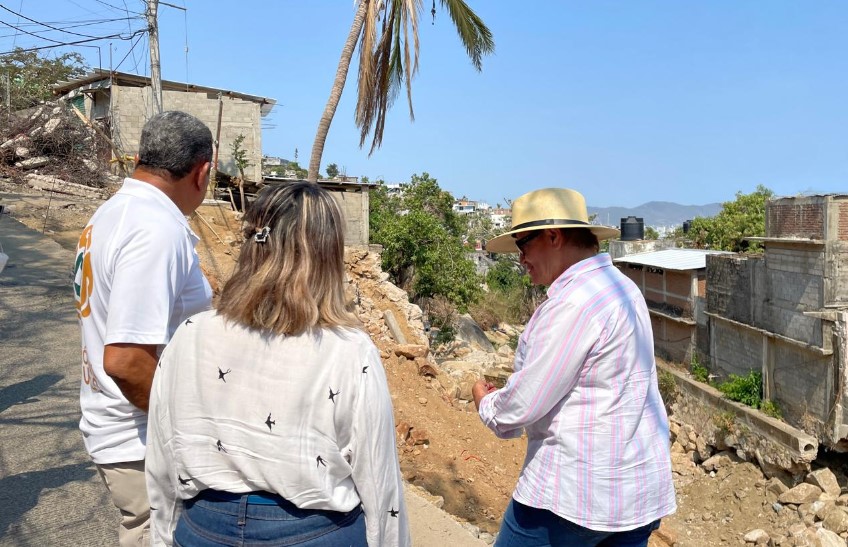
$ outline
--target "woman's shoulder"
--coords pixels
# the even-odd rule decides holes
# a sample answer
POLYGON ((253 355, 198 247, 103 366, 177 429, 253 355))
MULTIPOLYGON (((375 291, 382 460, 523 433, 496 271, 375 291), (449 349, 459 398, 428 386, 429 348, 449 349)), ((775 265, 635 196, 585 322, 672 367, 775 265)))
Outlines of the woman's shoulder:
POLYGON ((335 343, 348 348, 352 350, 356 349, 363 352, 376 350, 376 347, 369 335, 360 329, 348 327, 335 327, 333 328, 327 328, 323 329, 324 335, 332 339, 335 343))

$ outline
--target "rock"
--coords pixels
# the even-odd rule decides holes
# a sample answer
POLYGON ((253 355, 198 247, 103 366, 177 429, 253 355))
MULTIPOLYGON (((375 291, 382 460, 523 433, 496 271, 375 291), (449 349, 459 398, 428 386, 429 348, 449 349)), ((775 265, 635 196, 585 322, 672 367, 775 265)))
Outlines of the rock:
POLYGON ((428 347, 424 345, 410 344, 402 344, 395 346, 394 351, 395 355, 402 356, 413 360, 420 357, 426 357, 429 351, 428 347))
POLYGON ((25 158, 23 159, 29 158, 30 154, 30 149, 22 146, 18 146, 20 147, 16 147, 14 153, 16 157, 21 158, 25 158))
POLYGON ((839 506, 848 506, 848 494, 842 494, 837 498, 836 503, 839 506))
POLYGON ((788 491, 789 489, 783 482, 776 478, 772 478, 768 480, 765 488, 767 492, 771 492, 777 496, 779 496, 788 491))
POLYGON ((730 465, 733 461, 730 456, 730 452, 721 452, 708 458, 702 463, 702 467, 707 471, 715 471, 723 467, 730 465))
POLYGON ((494 347, 478 324, 467 314, 462 314, 457 317, 455 326, 456 332, 456 338, 467 342, 474 348, 490 353, 495 353, 494 347))
POLYGON ((463 522, 461 526, 470 532, 474 537, 479 537, 480 533, 480 531, 479 527, 467 522, 463 522))
POLYGON ((823 521, 829 513, 837 508, 834 501, 828 501, 818 500, 812 504, 811 510, 814 512, 817 519, 823 521))
POLYGON ((478 537, 479 539, 489 545, 493 544, 495 539, 493 535, 486 532, 481 532, 478 537))
POLYGON ((848 531, 848 513, 841 507, 835 507, 828 513, 822 521, 823 527, 839 534, 848 531))
POLYGON ((99 170, 99 166, 98 166, 97 162, 87 158, 83 158, 82 162, 87 169, 93 172, 95 172, 99 170))
POLYGON ((826 493, 838 497, 841 493, 841 489, 837 481, 835 474, 828 468, 822 468, 811 472, 805 477, 805 482, 816 486, 826 493))
POLYGON ((755 529, 748 532, 744 535, 744 540, 749 543, 753 543, 759 545, 767 543, 770 539, 768 534, 765 530, 759 529, 755 529))
POLYGON ((49 135, 53 133, 58 127, 62 122, 61 118, 53 118, 49 120, 44 124, 44 131, 45 135, 49 135))
POLYGON ((426 406, 428 402, 428 400, 427 399, 423 397, 419 397, 418 401, 422 406, 426 406))
POLYGON ((817 500, 822 491, 819 487, 808 483, 802 483, 788 490, 779 496, 778 501, 784 504, 791 504, 800 505, 806 503, 810 503, 817 500))
POLYGON ((695 441, 695 451, 699 462, 707 461, 712 455, 712 451, 711 447, 707 444, 703 436, 698 436, 695 441))
POLYGON ((45 156, 41 156, 37 157, 28 159, 15 163, 15 166, 21 169, 27 170, 40 168, 48 164, 50 160, 45 156))
POLYGON ((409 439, 407 439, 407 444, 410 444, 414 446, 419 445, 430 445, 429 435, 427 431, 423 429, 416 428, 412 428, 412 430, 409 439))
POLYGON ((816 529, 816 535, 821 543, 821 547, 846 547, 846 541, 834 532, 823 528, 816 529))

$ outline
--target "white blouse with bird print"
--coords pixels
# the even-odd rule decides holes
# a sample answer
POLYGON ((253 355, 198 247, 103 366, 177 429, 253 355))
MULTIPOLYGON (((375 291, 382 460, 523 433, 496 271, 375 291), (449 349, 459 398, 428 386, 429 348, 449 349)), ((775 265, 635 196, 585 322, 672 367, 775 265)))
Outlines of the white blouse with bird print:
POLYGON ((172 545, 173 533, 182 510, 182 502, 209 488, 236 493, 263 491, 277 493, 300 508, 349 512, 361 504, 365 515, 368 546, 409 546, 410 540, 397 454, 391 399, 379 352, 365 332, 351 329, 318 329, 296 336, 280 336, 261 332, 227 321, 213 310, 195 315, 181 325, 160 358, 151 393, 147 442, 146 467, 153 545, 172 545))

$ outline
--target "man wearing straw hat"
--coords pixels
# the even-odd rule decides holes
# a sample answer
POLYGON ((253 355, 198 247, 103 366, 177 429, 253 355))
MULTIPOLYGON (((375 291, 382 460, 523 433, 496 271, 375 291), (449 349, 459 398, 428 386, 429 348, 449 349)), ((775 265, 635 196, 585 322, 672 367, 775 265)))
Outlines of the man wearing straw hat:
POLYGON ((533 283, 548 286, 548 299, 535 311, 518 342, 513 374, 501 390, 479 379, 472 391, 482 421, 500 438, 517 438, 526 430, 528 446, 524 467, 502 523, 495 547, 556 546, 645 546, 661 518, 676 511, 671 472, 668 419, 658 390, 651 323, 645 301, 637 286, 614 266, 608 253, 599 254, 599 241, 620 235, 617 229, 589 224, 584 197, 574 190, 554 188, 530 192, 514 200, 511 230, 487 243, 488 252, 517 252, 533 283))

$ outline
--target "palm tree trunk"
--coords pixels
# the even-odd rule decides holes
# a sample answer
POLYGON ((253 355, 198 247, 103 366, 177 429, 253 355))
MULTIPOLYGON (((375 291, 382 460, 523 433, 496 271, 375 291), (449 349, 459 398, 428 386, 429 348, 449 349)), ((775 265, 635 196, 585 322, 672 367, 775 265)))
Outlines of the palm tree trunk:
POLYGON ((367 5, 372 0, 360 0, 355 15, 347 40, 343 48, 331 92, 318 126, 310 158, 307 180, 316 183, 327 135, 345 84, 352 57, 364 23, 367 5))

